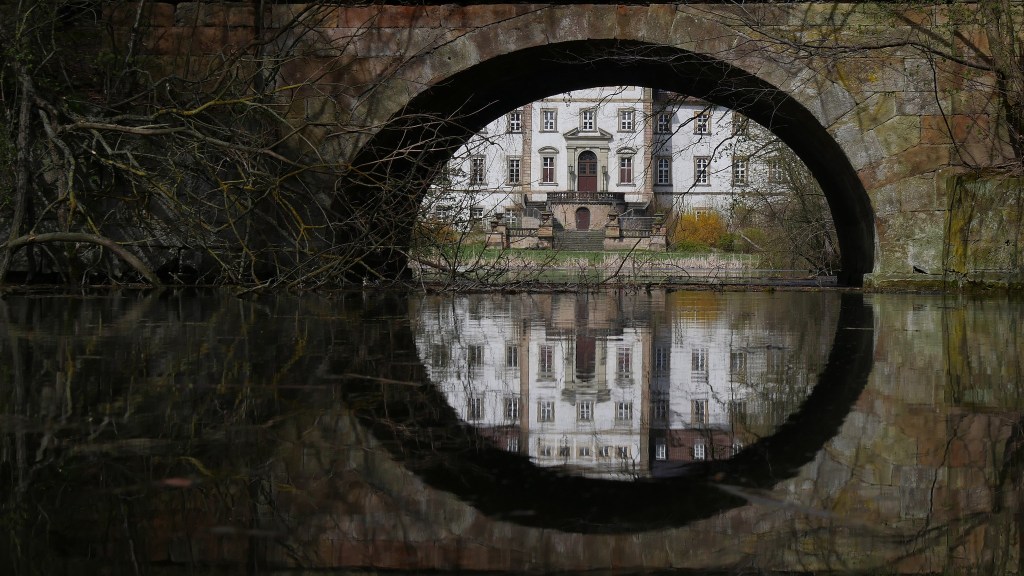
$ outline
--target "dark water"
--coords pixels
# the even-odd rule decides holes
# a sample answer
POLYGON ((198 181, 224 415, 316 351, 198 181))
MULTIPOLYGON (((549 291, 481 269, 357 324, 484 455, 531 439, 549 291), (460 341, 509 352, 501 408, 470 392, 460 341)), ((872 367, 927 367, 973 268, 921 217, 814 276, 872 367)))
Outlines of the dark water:
POLYGON ((0 468, 2 573, 78 574, 289 573, 388 570, 422 572, 753 573, 776 572, 1019 574, 1022 560, 1024 409, 1022 382, 1024 301, 818 292, 739 293, 638 291, 579 294, 262 296, 239 298, 225 292, 8 295, 0 303, 0 468))

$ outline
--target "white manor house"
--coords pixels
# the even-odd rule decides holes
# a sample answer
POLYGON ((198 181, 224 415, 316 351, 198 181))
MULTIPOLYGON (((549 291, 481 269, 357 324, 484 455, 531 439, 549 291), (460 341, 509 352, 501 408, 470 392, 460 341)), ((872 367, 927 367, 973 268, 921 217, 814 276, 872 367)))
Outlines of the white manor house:
POLYGON ((768 131, 737 112, 677 94, 636 86, 590 88, 556 95, 523 106, 495 119, 458 151, 449 164, 447 173, 425 206, 431 215, 465 225, 481 225, 492 233, 488 243, 522 247, 560 247, 595 250, 621 248, 665 249, 664 213, 717 211, 727 219, 737 194, 753 184, 778 182, 778 164, 768 152, 778 145, 768 131))

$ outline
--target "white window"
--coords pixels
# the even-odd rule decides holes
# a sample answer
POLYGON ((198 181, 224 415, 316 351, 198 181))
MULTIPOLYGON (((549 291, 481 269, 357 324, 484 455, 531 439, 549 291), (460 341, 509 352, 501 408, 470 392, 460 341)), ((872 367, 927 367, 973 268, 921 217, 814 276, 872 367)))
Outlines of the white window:
POLYGON ((661 185, 667 185, 671 184, 671 158, 667 157, 658 157, 656 160, 656 184, 661 185))
POLYGON ((540 345, 538 353, 538 367, 539 377, 544 378, 551 378, 553 374, 553 346, 545 344, 544 345, 540 345))
POLYGON ((749 160, 745 157, 735 157, 732 166, 732 181, 734 186, 745 186, 748 182, 748 174, 749 160))
POLYGON ((694 160, 695 167, 694 178, 694 185, 709 185, 710 183, 709 175, 710 159, 709 157, 695 157, 694 160))
POLYGON ((468 399, 467 420, 479 420, 483 419, 483 398, 479 397, 471 397, 468 399))
POLYGON ((593 421, 593 401, 581 401, 578 405, 577 419, 580 421, 593 421))
POLYGON ((630 132, 634 131, 635 121, 635 111, 631 109, 623 109, 619 111, 619 131, 624 132, 630 132))
POLYGON ((538 422, 554 422, 554 418, 555 408, 554 401, 546 400, 538 401, 538 422))
POLYGON ((619 184, 633 184, 633 156, 620 156, 619 161, 619 184))
POLYGON ((542 457, 552 457, 554 453, 553 451, 553 447, 549 445, 544 444, 538 441, 538 454, 542 457))
POLYGON ((582 446, 578 448, 578 457, 583 458, 587 458, 591 457, 591 448, 588 446, 582 446))
POLYGON ((694 117, 694 134, 701 135, 709 135, 711 132, 711 112, 707 110, 702 110, 704 111, 695 112, 694 117))
POLYGON ((612 453, 612 446, 601 446, 597 455, 601 458, 610 458, 612 453))
POLYGON ((506 344, 505 362, 506 368, 511 369, 519 368, 519 348, 518 344, 510 343, 512 344, 506 344))
POLYGON ((481 206, 472 206, 470 212, 471 219, 475 220, 479 220, 483 218, 484 212, 484 208, 481 206))
POLYGON ((707 424, 709 420, 708 409, 708 400, 704 399, 691 401, 691 424, 707 424))
POLYGON ((470 159, 470 185, 482 185, 485 183, 484 160, 483 156, 475 156, 470 159))
POLYGON ((616 407, 615 420, 619 422, 632 422, 633 405, 632 402, 617 402, 616 407))
POLYGON ((656 440, 655 447, 655 460, 666 460, 667 456, 667 444, 665 438, 660 438, 656 440))
POLYGON ((515 185, 520 183, 521 173, 521 159, 517 157, 507 159, 507 183, 511 185, 515 185))
POLYGON ((515 421, 519 419, 519 396, 506 396, 504 399, 504 414, 506 420, 515 421))
POLYGON ((694 460, 705 460, 706 458, 705 444, 701 443, 693 445, 693 456, 694 460))
POLYGON ((506 440, 506 451, 516 453, 519 451, 519 438, 516 436, 509 436, 506 440))
POLYGON ((559 457, 564 458, 568 458, 570 454, 570 447, 567 445, 563 445, 559 447, 559 457))
POLYGON ((672 114, 669 112, 660 112, 657 117, 655 129, 656 133, 666 134, 671 132, 671 122, 672 114))
POLYGON ((522 114, 521 110, 515 110, 508 113, 508 132, 513 133, 522 133, 522 114))
POLYGON ((549 132, 557 130, 557 121, 556 110, 552 109, 541 109, 541 116, 542 120, 541 125, 541 131, 549 132))
POLYGON ((552 184, 555 183, 555 156, 543 156, 541 159, 542 170, 541 179, 542 183, 552 184))
POLYGON ((732 117, 732 127, 734 135, 747 135, 749 131, 749 119, 739 113, 733 112, 732 117))
POLYGON ((616 362, 616 372, 619 379, 627 379, 631 377, 632 369, 632 349, 627 347, 621 347, 617 349, 616 362))
POLYGON ((628 446, 616 446, 616 456, 620 459, 630 459, 630 450, 628 446))
POLYGON ((581 111, 580 129, 583 131, 594 131, 596 126, 595 122, 596 114, 596 109, 585 109, 581 111))

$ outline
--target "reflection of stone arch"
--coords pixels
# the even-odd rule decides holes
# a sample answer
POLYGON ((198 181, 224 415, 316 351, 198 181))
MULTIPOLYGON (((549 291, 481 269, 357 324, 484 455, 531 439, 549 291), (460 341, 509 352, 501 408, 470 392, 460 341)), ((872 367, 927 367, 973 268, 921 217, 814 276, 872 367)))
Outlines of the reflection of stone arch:
MULTIPOLYGON (((528 458, 498 449, 473 427, 464 423, 439 389, 429 384, 414 386, 409 382, 426 382, 425 370, 417 357, 414 362, 392 357, 388 363, 348 367, 350 373, 374 374, 374 378, 348 378, 341 389, 353 402, 355 415, 398 458, 429 485, 454 494, 486 514, 500 516, 521 524, 581 532, 624 532, 682 525, 709 517, 745 503, 729 486, 768 488, 796 474, 835 435, 865 385, 870 372, 874 338, 872 309, 859 294, 842 294, 839 318, 828 361, 814 389, 800 408, 772 434, 748 446, 728 460, 681 464, 673 477, 627 482, 567 476, 559 470, 535 466, 528 458), (624 506, 599 506, 595 503, 624 502, 624 506)), ((387 334, 392 346, 404 336, 387 334)), ((406 349, 415 351, 415 345, 409 341, 406 349)))

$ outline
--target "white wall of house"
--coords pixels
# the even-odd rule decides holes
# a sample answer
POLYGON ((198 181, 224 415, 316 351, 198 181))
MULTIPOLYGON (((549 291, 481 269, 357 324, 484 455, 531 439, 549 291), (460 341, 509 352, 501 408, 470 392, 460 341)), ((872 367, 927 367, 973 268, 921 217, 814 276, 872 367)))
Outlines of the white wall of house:
POLYGON ((459 150, 450 163, 451 180, 446 203, 481 217, 523 205, 526 200, 546 201, 549 193, 573 191, 577 188, 579 156, 592 151, 598 158, 598 192, 624 193, 627 203, 656 202, 660 209, 671 207, 676 211, 715 210, 728 217, 735 197, 744 187, 767 179, 766 159, 757 155, 773 137, 764 128, 733 111, 691 98, 669 95, 639 86, 589 88, 547 97, 497 118, 459 150))

